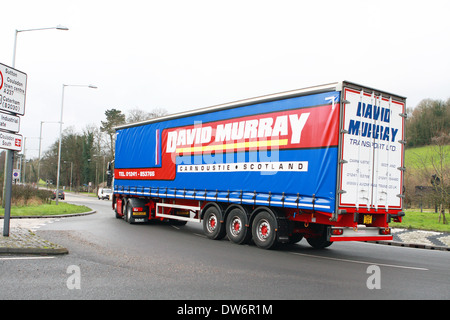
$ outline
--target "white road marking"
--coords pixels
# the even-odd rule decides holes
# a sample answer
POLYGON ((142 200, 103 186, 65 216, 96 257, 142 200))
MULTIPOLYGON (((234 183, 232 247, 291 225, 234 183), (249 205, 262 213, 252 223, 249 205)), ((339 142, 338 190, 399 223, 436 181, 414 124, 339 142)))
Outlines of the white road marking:
POLYGON ((397 265, 385 264, 373 262, 362 261, 345 259, 336 258, 320 256, 305 254, 298 253, 294 252, 290 252, 290 253, 301 256, 313 257, 314 258, 330 260, 345 262, 362 264, 373 265, 389 267, 406 269, 419 270, 424 271, 428 271, 429 269, 424 268, 407 266, 397 265))
POLYGON ((30 260, 47 259, 51 259, 56 258, 53 256, 38 256, 34 257, 0 257, 0 260, 30 260))

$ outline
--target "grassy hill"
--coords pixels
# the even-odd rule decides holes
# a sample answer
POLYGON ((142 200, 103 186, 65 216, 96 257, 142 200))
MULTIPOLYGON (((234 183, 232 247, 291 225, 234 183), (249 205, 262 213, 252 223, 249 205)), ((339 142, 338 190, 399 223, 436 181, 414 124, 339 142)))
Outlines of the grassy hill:
MULTIPOLYGON (((407 148, 405 152, 405 165, 408 170, 412 170, 421 168, 425 167, 431 169, 432 167, 432 160, 433 158, 436 162, 439 157, 439 152, 437 146, 422 146, 424 147, 411 148, 407 148)), ((447 165, 450 165, 450 145, 448 145, 443 147, 443 152, 446 156, 444 160, 446 161, 447 165)))

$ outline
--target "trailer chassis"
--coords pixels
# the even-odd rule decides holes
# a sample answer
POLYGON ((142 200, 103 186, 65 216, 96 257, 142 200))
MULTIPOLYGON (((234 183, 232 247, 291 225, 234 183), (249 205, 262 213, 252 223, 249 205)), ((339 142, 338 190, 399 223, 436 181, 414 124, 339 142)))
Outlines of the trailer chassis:
POLYGON ((135 195, 113 194, 112 205, 117 217, 131 223, 144 223, 150 221, 167 221, 181 225, 189 222, 202 223, 204 233, 207 238, 219 241, 227 236, 230 241, 237 244, 246 244, 252 241, 259 247, 263 249, 273 249, 279 244, 293 244, 305 238, 309 244, 315 248, 326 248, 336 241, 364 241, 393 240, 388 224, 392 218, 399 222, 404 213, 400 212, 396 215, 388 214, 384 212, 359 213, 342 210, 336 221, 332 221, 331 214, 324 212, 312 210, 299 210, 295 209, 260 205, 251 205, 200 200, 173 199, 154 197, 144 197, 135 195), (365 216, 370 216, 371 224, 367 223, 369 219, 365 216))

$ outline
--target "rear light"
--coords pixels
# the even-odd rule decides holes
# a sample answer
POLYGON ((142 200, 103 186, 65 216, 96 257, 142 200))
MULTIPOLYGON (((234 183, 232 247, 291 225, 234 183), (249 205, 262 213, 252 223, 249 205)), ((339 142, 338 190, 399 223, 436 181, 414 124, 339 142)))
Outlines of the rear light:
POLYGON ((331 230, 331 232, 332 235, 338 236, 343 234, 343 229, 338 228, 336 229, 337 228, 331 230))
POLYGON ((391 229, 389 228, 383 228, 379 230, 380 235, 390 235, 391 233, 391 229))

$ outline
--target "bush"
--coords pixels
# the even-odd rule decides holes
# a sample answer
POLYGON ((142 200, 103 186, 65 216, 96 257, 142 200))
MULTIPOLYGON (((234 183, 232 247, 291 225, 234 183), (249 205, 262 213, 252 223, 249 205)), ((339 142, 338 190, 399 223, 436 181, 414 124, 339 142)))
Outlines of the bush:
POLYGON ((50 203, 50 199, 52 195, 52 191, 48 190, 38 189, 30 186, 18 185, 12 185, 12 192, 11 201, 12 205, 16 205, 21 206, 19 205, 37 204, 41 204, 50 203))

